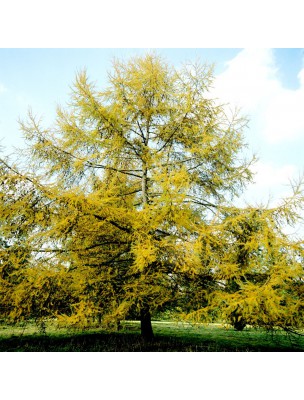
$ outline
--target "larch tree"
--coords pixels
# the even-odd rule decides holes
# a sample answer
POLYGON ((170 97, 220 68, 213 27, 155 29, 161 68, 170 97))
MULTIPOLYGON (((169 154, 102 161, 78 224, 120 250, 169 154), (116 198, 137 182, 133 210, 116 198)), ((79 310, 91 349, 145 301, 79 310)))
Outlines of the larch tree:
POLYGON ((12 323, 32 319, 44 331, 45 318, 60 312, 68 313, 71 296, 69 288, 69 279, 66 268, 59 263, 54 263, 54 257, 45 257, 43 252, 44 240, 42 233, 44 227, 49 226, 50 202, 45 192, 45 188, 32 177, 21 174, 15 166, 7 164, 7 160, 2 158, 0 172, 0 277, 0 318, 12 323))
MULTIPOLYGON (((74 293, 69 312, 63 307, 55 307, 58 315, 65 315, 72 323, 99 315, 103 321, 114 322, 123 319, 132 310, 136 310, 141 322, 142 337, 152 339, 151 313, 172 303, 183 295, 181 289, 186 281, 205 282, 210 281, 210 274, 205 275, 202 260, 202 244, 211 234, 210 225, 227 200, 238 194, 251 179, 250 167, 252 160, 246 161, 241 154, 244 147, 243 130, 247 122, 236 114, 228 118, 224 107, 212 100, 209 92, 213 77, 211 67, 199 63, 173 68, 157 55, 150 54, 143 57, 136 57, 126 62, 114 61, 106 90, 99 90, 96 84, 89 81, 85 71, 77 75, 68 107, 57 109, 57 118, 53 126, 47 129, 43 128, 40 121, 30 113, 27 121, 21 123, 21 128, 27 143, 25 172, 16 169, 16 176, 32 188, 30 201, 20 199, 12 208, 17 211, 7 215, 8 220, 18 216, 18 203, 26 217, 19 224, 27 229, 26 243, 31 252, 31 262, 49 271, 58 270, 70 277, 70 290, 74 293)), ((1 190, 5 197, 5 183, 1 190)), ((7 164, 2 164, 2 169, 8 168, 7 164)))
POLYGON ((292 195, 282 200, 277 207, 257 206, 248 206, 243 208, 229 207, 223 207, 210 226, 210 234, 205 236, 202 242, 202 266, 206 276, 212 276, 211 285, 196 285, 196 296, 192 296, 192 300, 196 298, 205 299, 192 306, 187 318, 208 321, 219 320, 231 324, 238 330, 244 329, 247 324, 272 330, 279 327, 287 331, 296 333, 297 329, 303 329, 304 315, 304 271, 303 267, 304 255, 303 239, 285 233, 287 227, 294 226, 302 221, 302 213, 304 200, 302 182, 292 185, 293 191, 292 195))

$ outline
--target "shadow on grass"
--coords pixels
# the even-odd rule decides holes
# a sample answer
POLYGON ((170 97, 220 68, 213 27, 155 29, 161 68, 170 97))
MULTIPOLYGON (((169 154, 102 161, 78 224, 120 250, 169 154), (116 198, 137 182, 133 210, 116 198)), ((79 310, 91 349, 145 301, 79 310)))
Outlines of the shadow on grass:
MULTIPOLYGON (((80 333, 60 335, 33 335, 13 336, 5 338, 0 338, 0 351, 3 352, 247 352, 295 352, 304 350, 303 346, 289 340, 283 343, 271 340, 266 343, 259 344, 255 342, 251 344, 247 341, 237 340, 237 333, 233 337, 232 341, 229 337, 222 339, 205 338, 200 335, 188 336, 181 337, 158 334, 156 334, 154 341, 150 343, 145 343, 141 338, 138 332, 121 332, 117 333, 101 332, 95 333, 80 333)), ((239 338, 243 338, 240 333, 239 338)))

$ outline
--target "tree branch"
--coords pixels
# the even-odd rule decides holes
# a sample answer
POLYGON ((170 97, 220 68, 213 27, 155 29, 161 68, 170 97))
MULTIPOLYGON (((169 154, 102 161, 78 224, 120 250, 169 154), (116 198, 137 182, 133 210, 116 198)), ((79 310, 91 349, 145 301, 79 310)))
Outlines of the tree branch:
POLYGON ((110 223, 110 224, 123 231, 128 233, 132 233, 132 230, 130 228, 124 227, 120 225, 116 222, 111 220, 108 220, 107 217, 103 217, 96 214, 93 214, 94 217, 101 221, 105 221, 110 223))
POLYGON ((99 169, 112 170, 116 172, 122 173, 127 175, 134 176, 140 178, 143 176, 136 174, 130 171, 141 171, 139 170, 121 170, 113 167, 101 165, 99 164, 93 164, 92 162, 88 161, 86 164, 86 166, 99 169))

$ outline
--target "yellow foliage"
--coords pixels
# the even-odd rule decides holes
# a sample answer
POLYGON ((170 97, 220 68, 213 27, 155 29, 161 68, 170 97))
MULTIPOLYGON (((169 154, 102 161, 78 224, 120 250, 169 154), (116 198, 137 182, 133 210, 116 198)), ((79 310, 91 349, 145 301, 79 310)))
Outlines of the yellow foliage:
POLYGON ((44 129, 30 112, 28 122, 21 122, 21 128, 27 141, 27 173, 3 159, 0 168, 0 290, 5 313, 14 319, 57 315, 60 322, 83 327, 102 315, 105 322, 123 319, 128 313, 177 306, 185 313, 207 319, 218 318, 229 320, 233 314, 239 323, 243 318, 253 324, 281 324, 285 322, 301 325, 303 296, 301 291, 303 252, 302 243, 289 240, 282 232, 282 224, 296 221, 297 208, 304 204, 300 186, 294 187, 294 196, 275 209, 260 207, 236 208, 226 200, 236 194, 252 179, 251 165, 254 159, 248 162, 240 157, 243 146, 243 131, 246 121, 237 114, 228 119, 224 108, 215 104, 206 93, 212 81, 212 68, 198 63, 177 69, 170 66, 159 56, 150 54, 123 62, 115 60, 107 89, 101 90, 89 80, 85 71, 77 75, 67 110, 58 107, 56 123, 49 129, 44 129))

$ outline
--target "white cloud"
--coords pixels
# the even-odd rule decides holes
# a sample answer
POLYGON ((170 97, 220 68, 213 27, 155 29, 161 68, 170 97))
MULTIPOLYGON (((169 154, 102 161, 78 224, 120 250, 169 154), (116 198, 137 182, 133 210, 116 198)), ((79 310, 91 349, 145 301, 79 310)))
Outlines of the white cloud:
MULTIPOLYGON (((272 207, 276 207, 282 204, 282 200, 285 199, 293 194, 291 183, 298 176, 296 165, 288 164, 281 166, 276 165, 272 163, 261 162, 257 162, 252 171, 256 174, 254 178, 255 183, 248 186, 247 190, 243 197, 239 201, 239 205, 243 206, 244 202, 250 205, 259 205, 263 204, 272 207)), ((304 236, 304 226, 300 221, 293 226, 286 225, 282 228, 284 233, 295 238, 304 236)))
POLYGON ((265 119, 264 130, 264 134, 270 143, 276 143, 282 141, 295 139, 304 134, 304 115, 303 111, 304 105, 304 87, 301 86, 300 89, 294 91, 285 89, 281 89, 270 98, 266 106, 264 118, 265 119))
POLYGON ((227 69, 216 78, 214 90, 212 94, 220 100, 241 108, 243 113, 247 114, 252 122, 259 127, 259 134, 269 143, 276 143, 293 140, 304 134, 304 119, 303 115, 304 97, 304 69, 301 70, 298 76, 300 88, 295 90, 286 89, 282 85, 279 79, 274 57, 272 50, 266 49, 244 49, 233 59, 227 62, 227 69))
POLYGON ((279 204, 282 198, 291 195, 292 190, 290 183, 295 177, 297 173, 297 167, 291 164, 281 165, 283 166, 275 165, 274 163, 258 161, 252 168, 254 175, 254 183, 250 184, 241 199, 241 200, 250 204, 261 203, 266 203, 270 202, 271 206, 279 204))
POLYGON ((272 54, 269 50, 259 49, 261 50, 244 49, 233 59, 226 63, 227 69, 221 74, 217 78, 215 82, 215 94, 220 99, 243 108, 245 112, 250 112, 254 111, 260 103, 261 99, 265 100, 274 89, 276 82, 273 77, 275 71, 273 63, 272 54))
POLYGON ((293 178, 297 170, 296 166, 292 165, 277 166, 272 163, 258 162, 251 168, 255 174, 254 177, 255 184, 261 187, 269 187, 273 185, 283 185, 291 179, 293 178))

